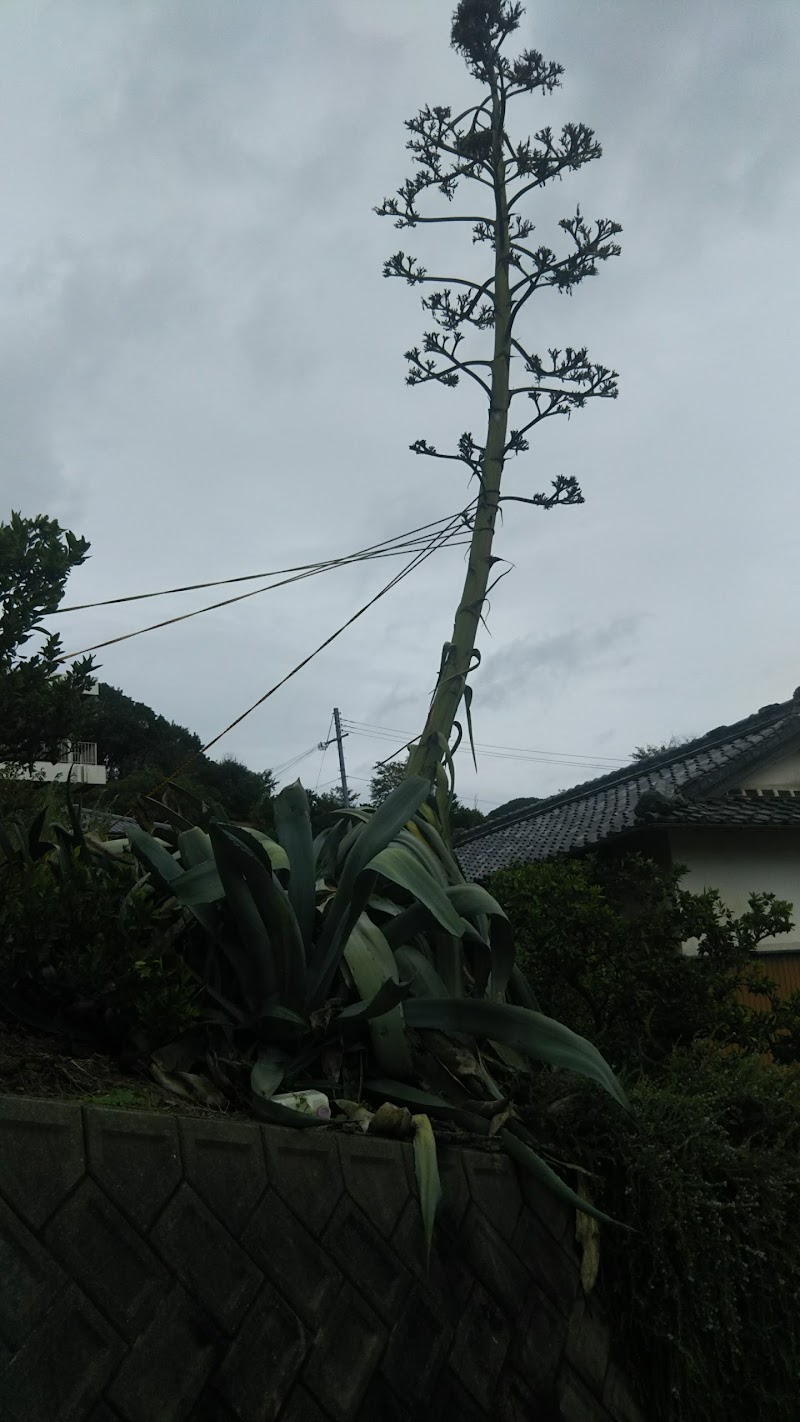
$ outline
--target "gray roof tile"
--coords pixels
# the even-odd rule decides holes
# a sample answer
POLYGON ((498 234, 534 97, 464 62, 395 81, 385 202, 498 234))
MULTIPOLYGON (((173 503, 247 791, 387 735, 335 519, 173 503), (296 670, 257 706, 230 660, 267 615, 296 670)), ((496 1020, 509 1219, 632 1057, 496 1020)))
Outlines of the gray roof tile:
POLYGON ((729 727, 719 727, 701 738, 555 795, 502 820, 490 821, 456 840, 456 852, 465 874, 477 880, 511 863, 549 858, 593 845, 646 823, 743 825, 752 824, 800 824, 800 796, 729 793, 737 778, 800 736, 800 688, 788 702, 773 704, 729 727))

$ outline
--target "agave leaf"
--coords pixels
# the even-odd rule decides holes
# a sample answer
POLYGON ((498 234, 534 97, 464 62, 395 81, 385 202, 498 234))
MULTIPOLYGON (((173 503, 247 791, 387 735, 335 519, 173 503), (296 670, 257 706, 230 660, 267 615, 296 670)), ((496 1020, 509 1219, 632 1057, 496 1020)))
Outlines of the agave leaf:
MULTIPOLYGON (((269 934, 245 875, 243 861, 247 855, 245 848, 225 833, 226 828, 212 821, 210 830, 217 868, 225 893, 225 904, 243 952, 249 978, 248 994, 251 1001, 276 997, 278 993, 278 974, 269 934)), ((256 861, 252 859, 246 865, 249 871, 256 861)))
POLYGON ((364 1081, 363 1090, 366 1095, 383 1101, 388 1100, 407 1106, 413 1111, 422 1111, 435 1118, 451 1120, 472 1134, 486 1136, 490 1135, 490 1120, 451 1103, 438 1095, 409 1086, 404 1083, 382 1078, 373 1078, 364 1081))
POLYGON ((447 888, 449 881, 445 867, 427 843, 417 831, 412 821, 412 830, 404 827, 395 837, 392 847, 396 845, 402 845, 417 859, 427 874, 432 877, 443 889, 447 888))
POLYGON ((183 867, 188 870, 208 861, 213 861, 213 851, 210 836, 198 827, 194 826, 178 833, 177 845, 183 867))
POLYGON ((38 812, 29 828, 27 844, 30 857, 33 861, 52 846, 45 844, 41 841, 41 835, 47 812, 47 806, 38 812))
POLYGON ((289 887, 289 900, 295 915, 303 942, 307 948, 311 945, 316 914, 315 869, 313 842, 307 796, 299 781, 281 791, 275 802, 276 831, 281 846, 288 856, 290 870, 289 887))
POLYGON ((368 906, 370 910, 380 913, 384 913, 394 918, 403 912, 401 905, 383 896, 376 895, 372 895, 369 900, 368 906))
POLYGON ((73 860, 73 854, 75 847, 73 838, 70 832, 60 823, 54 822, 52 827, 57 839, 59 864, 62 875, 68 878, 74 876, 75 868, 73 860))
POLYGON ((250 1083, 253 1093, 261 1098, 269 1100, 277 1090, 284 1077, 287 1058, 285 1053, 274 1047, 268 1047, 261 1050, 251 1070, 250 1083))
POLYGON ((403 845, 392 843, 370 860, 369 867, 413 895, 417 901, 425 906, 445 931, 459 940, 468 926, 452 904, 446 891, 423 863, 403 845))
POLYGON ((340 1011, 335 1020, 335 1026, 356 1024, 377 1018, 392 1010, 411 995, 409 983, 399 982, 387 978, 369 1001, 360 1001, 349 1005, 340 1011))
POLYGON ((337 848, 336 863, 337 875, 362 831, 364 822, 360 820, 348 827, 337 848))
POLYGON ((631 1228, 600 1210, 566 1184, 561 1178, 541 1157, 538 1153, 507 1129, 501 1129, 499 1136, 504 1149, 510 1157, 549 1187, 555 1195, 566 1203, 599 1221, 620 1228, 629 1229, 631 1228))
POLYGON ((255 954, 261 966, 266 995, 276 994, 290 1006, 298 1006, 303 1000, 305 976, 305 952, 297 921, 287 898, 275 882, 268 855, 258 844, 250 845, 231 826, 212 823, 210 832, 221 879, 243 943, 255 954))
POLYGON ((268 861, 272 870, 276 872, 291 869, 287 853, 278 842, 258 830, 248 827, 227 823, 226 827, 231 834, 249 848, 254 850, 264 863, 268 861), (267 857, 265 861, 259 850, 263 851, 267 857))
POLYGON ((182 905, 190 907, 218 902, 225 897, 225 891, 215 859, 213 857, 187 870, 172 882, 171 891, 176 900, 182 905))
POLYGON ((356 891, 357 881, 363 874, 372 859, 384 849, 418 809, 428 793, 428 783, 425 778, 416 776, 405 779, 372 815, 353 845, 344 864, 334 899, 330 906, 320 938, 316 960, 316 971, 311 986, 312 1000, 323 998, 334 976, 344 944, 360 913, 363 903, 356 891))
POLYGON ((435 922, 429 910, 419 903, 415 903, 383 925, 383 931, 391 947, 396 951, 402 945, 409 944, 435 922))
POLYGON ((169 824, 179 831, 188 831, 194 827, 190 820, 163 802, 147 795, 140 795, 138 799, 138 803, 148 808, 148 818, 155 823, 160 820, 169 824))
POLYGON ((150 873, 155 882, 170 895, 173 891, 173 884, 184 872, 174 857, 163 846, 159 841, 138 826, 131 825, 128 830, 128 837, 135 855, 150 873))
POLYGON ((306 1032, 310 1031, 308 1021, 305 1017, 289 1008, 279 1004, 273 1004, 263 1009, 260 1015, 261 1020, 273 1023, 280 1028, 285 1028, 287 1033, 306 1032))
POLYGON ((309 1112, 298 1111, 253 1093, 250 1098, 250 1107, 254 1115, 270 1123, 299 1129, 312 1128, 320 1128, 328 1123, 324 1120, 309 1112))
POLYGON ((416 1028, 468 1034, 502 1042, 531 1057, 580 1074, 600 1085, 628 1111, 631 1107, 614 1073, 594 1046, 556 1020, 522 1007, 467 998, 453 999, 411 998, 404 1008, 407 1024, 416 1028))
POLYGON ((314 840, 315 873, 318 879, 328 880, 336 877, 337 855, 339 845, 347 832, 347 823, 340 819, 336 824, 322 831, 314 840))
POLYGON ((491 972, 491 992, 496 1000, 501 1000, 506 991, 514 964, 513 930, 507 916, 497 901, 483 888, 477 884, 466 883, 448 887, 446 891, 448 898, 459 913, 468 918, 487 916, 491 918, 490 942, 492 951, 491 972))
POLYGON ((425 1113, 412 1116, 412 1123, 415 1129, 413 1145, 416 1177, 418 1184, 422 1217, 426 1243, 426 1261, 429 1265, 432 1238, 436 1214, 442 1199, 442 1191, 438 1167, 436 1143, 429 1117, 425 1113))
POLYGON ((395 951, 395 958, 401 973, 410 981, 413 995, 418 996, 445 997, 447 993, 445 985, 428 958, 416 946, 404 944, 395 951))
MULTIPOLYGON (((399 986, 399 975, 396 960, 383 934, 366 914, 362 914, 349 937, 344 950, 344 957, 363 1002, 371 1002, 388 982, 399 986)), ((393 1075, 406 1076, 412 1072, 411 1054, 405 1031, 402 1007, 398 1005, 368 1023, 375 1059, 383 1070, 393 1075)))
POLYGON ((424 806, 415 818, 414 822, 446 869, 451 882, 456 884, 467 882, 455 858, 446 845, 436 826, 433 822, 433 813, 428 806, 424 806))
POLYGON ((85 844, 97 860, 107 860, 135 862, 130 853, 130 845, 127 838, 117 838, 106 840, 88 830, 85 835, 85 844))
POLYGON ((71 792, 71 780, 73 765, 70 766, 65 783, 65 795, 67 810, 74 839, 77 846, 82 850, 85 846, 85 841, 79 813, 76 809, 71 792))
MULTIPOLYGON (((432 940, 435 967, 445 984, 448 995, 452 998, 462 1000, 464 992, 464 959, 461 935, 457 937, 444 934, 434 934, 432 940)), ((482 992, 488 977, 488 964, 479 990, 482 992)))

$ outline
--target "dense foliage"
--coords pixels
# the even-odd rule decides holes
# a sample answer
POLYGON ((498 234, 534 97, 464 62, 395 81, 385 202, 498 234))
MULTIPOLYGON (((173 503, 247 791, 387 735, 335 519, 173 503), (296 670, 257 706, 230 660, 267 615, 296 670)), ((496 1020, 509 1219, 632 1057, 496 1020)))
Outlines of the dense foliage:
POLYGON ((227 756, 218 761, 201 754, 202 742, 197 734, 156 712, 147 704, 136 700, 110 684, 100 683, 98 696, 87 701, 82 709, 79 738, 97 743, 99 759, 106 767, 109 779, 108 787, 100 798, 119 813, 133 813, 139 795, 151 792, 158 783, 192 760, 179 778, 180 783, 196 793, 224 802, 236 818, 255 819, 269 813, 269 804, 276 788, 271 771, 253 772, 234 756, 227 756))
POLYGON ((587 858, 524 866, 497 874, 489 885, 513 922, 520 959, 545 1009, 595 1040, 620 1073, 633 1107, 633 1117, 608 1112, 599 1093, 540 1076, 523 1115, 543 1154, 580 1165, 591 1198, 614 1217, 634 1226, 634 1233, 602 1232, 598 1291, 615 1328, 615 1342, 643 1390, 646 1416, 654 1422, 717 1422, 742 1414, 758 1422, 792 1422, 797 1415, 800 1339, 795 1317, 800 1278, 796 1221, 800 1198, 800 1067, 777 1065, 777 1060, 800 1060, 800 1001, 783 1001, 754 952, 763 938, 791 928, 791 905, 754 892, 747 912, 735 919, 712 891, 692 895, 681 888, 682 873, 635 857, 619 862, 587 858), (741 984, 759 992, 760 1010, 742 1000, 741 984), (698 956, 684 955, 681 945, 691 937, 698 941, 698 956))
POLYGON ((514 928, 518 960, 546 1011, 593 1039, 615 1067, 629 1071, 654 1070, 675 1048, 705 1036, 760 1051, 772 1048, 785 1058, 791 1049, 800 1012, 792 1003, 781 1005, 766 968, 753 954, 763 939, 790 931, 793 906, 767 893, 753 893, 748 910, 737 918, 723 904, 716 890, 693 894, 681 887, 682 868, 660 868, 639 855, 617 861, 593 857, 542 862, 510 868, 495 875, 488 885, 508 913, 514 928), (741 986, 759 993, 762 1011, 741 1001, 741 986), (683 944, 693 939, 698 943, 696 957, 683 952, 683 944))
POLYGON ((797 1300, 800 1295, 800 1068, 769 1065, 756 1056, 736 1054, 699 1043, 670 1055, 656 1078, 643 1074, 627 1083, 634 1115, 610 1114, 600 1093, 578 1087, 567 1099, 555 1077, 540 1081, 527 1119, 544 1152, 581 1164, 591 1197, 608 1212, 635 1225, 633 1234, 606 1229, 601 1234, 598 1294, 614 1325, 614 1338, 628 1373, 640 1380, 648 1422, 718 1422, 740 1416, 759 1422, 795 1422, 800 1374, 800 1330, 797 1324, 797 1300))
POLYGON ((115 852, 119 847, 82 833, 76 819, 65 825, 47 813, 57 805, 57 796, 30 821, 6 818, 0 829, 0 986, 4 1011, 27 1024, 130 1060, 182 1032, 194 1019, 199 987, 177 949, 175 915, 156 902, 131 856, 115 852))
POLYGON ((82 708, 83 696, 91 681, 92 659, 84 658, 66 672, 59 661, 62 651, 59 636, 44 630, 43 619, 54 612, 62 601, 69 572, 86 561, 90 545, 47 517, 24 518, 13 512, 8 523, 0 522, 0 765, 30 769, 37 760, 56 760, 60 743, 72 736, 82 708), (36 638, 33 651, 28 645, 36 638))
POLYGON ((219 1093, 219 1099, 289 1125, 320 1124, 273 1099, 278 1092, 318 1091, 371 1119, 363 1102, 390 1106, 416 1127, 415 1145, 425 1141, 427 1197, 422 1200, 429 1237, 436 1205, 433 1134, 422 1116, 449 1119, 473 1133, 494 1134, 509 1153, 577 1205, 583 1202, 537 1155, 514 1103, 526 1091, 531 1059, 583 1074, 627 1105, 612 1071, 590 1043, 538 1011, 523 977, 514 970, 512 940, 506 915, 485 888, 466 882, 439 832, 425 779, 408 776, 377 810, 342 810, 314 840, 307 796, 297 783, 274 800, 276 838, 229 820, 224 811, 185 794, 139 805, 150 827, 130 827, 126 837, 107 842, 85 833, 66 787, 68 823, 8 823, 0 841, 0 1008, 67 1034, 91 1021, 120 1054, 132 1052, 168 1089, 219 1093), (152 947, 146 952, 137 933, 150 924, 152 947), (177 1017, 186 1019, 172 1041, 166 1028, 177 1017), (111 942, 115 911, 124 927, 111 942), (150 1015, 142 1014, 141 978, 150 1015))

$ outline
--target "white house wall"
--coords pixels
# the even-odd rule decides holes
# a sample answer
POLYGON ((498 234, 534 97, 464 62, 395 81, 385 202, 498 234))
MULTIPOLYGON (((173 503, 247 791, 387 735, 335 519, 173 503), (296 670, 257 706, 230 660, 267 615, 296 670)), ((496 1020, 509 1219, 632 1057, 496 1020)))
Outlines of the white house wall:
POLYGON ((762 766, 741 781, 740 788, 781 789, 800 789, 800 749, 796 749, 770 764, 762 766))
MULTIPOLYGON (((692 892, 699 892, 706 888, 717 888, 726 905, 738 916, 748 908, 748 895, 754 891, 770 891, 796 905, 796 926, 788 935, 765 940, 762 947, 768 949, 800 948, 800 830, 761 830, 750 833, 739 828, 731 831, 697 830, 686 829, 670 831, 670 844, 673 862, 688 865, 689 872, 681 884, 692 892)), ((686 944, 689 952, 696 943, 686 944)))

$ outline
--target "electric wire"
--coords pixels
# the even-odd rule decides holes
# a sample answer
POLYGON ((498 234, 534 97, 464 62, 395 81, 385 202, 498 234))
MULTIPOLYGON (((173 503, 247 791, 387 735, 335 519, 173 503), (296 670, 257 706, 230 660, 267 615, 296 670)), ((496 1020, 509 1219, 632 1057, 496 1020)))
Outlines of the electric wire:
MULTIPOLYGON (((476 742, 476 749, 488 758, 504 759, 533 764, 561 764, 581 768, 609 769, 626 764, 627 760, 618 757, 584 756, 578 753, 546 751, 476 742)), ((395 728, 373 726, 369 723, 357 723, 345 718, 344 722, 351 734, 384 741, 393 741, 405 732, 395 728)), ((398 754, 417 737, 413 737, 398 749, 398 754)))
MULTIPOLYGON (((112 598, 81 604, 70 605, 55 609, 49 615, 58 615, 141 600, 245 582, 326 568, 341 562, 348 562, 423 534, 434 528, 452 521, 452 514, 416 527, 403 533, 379 541, 353 554, 344 555, 340 558, 318 560, 314 562, 255 574, 239 576, 112 598)), ((463 512, 468 513, 475 501, 473 500, 463 512)))
POLYGON ((243 712, 226 726, 220 733, 185 760, 177 769, 159 782, 149 794, 154 795, 173 780, 198 758, 209 750, 256 709, 261 706, 384 596, 442 546, 463 517, 460 512, 452 517, 449 524, 432 537, 424 549, 416 553, 412 559, 370 599, 364 604, 309 654, 243 712))
MULTIPOLYGON (((307 571, 298 573, 266 586, 169 618, 62 655, 56 661, 62 663, 132 638, 194 617, 287 585, 333 569, 385 557, 394 557, 420 546, 420 540, 413 539, 405 543, 382 551, 357 553, 346 559, 332 560, 326 564, 314 565, 307 571)), ((440 546, 463 546, 469 541, 452 536, 440 546)))

